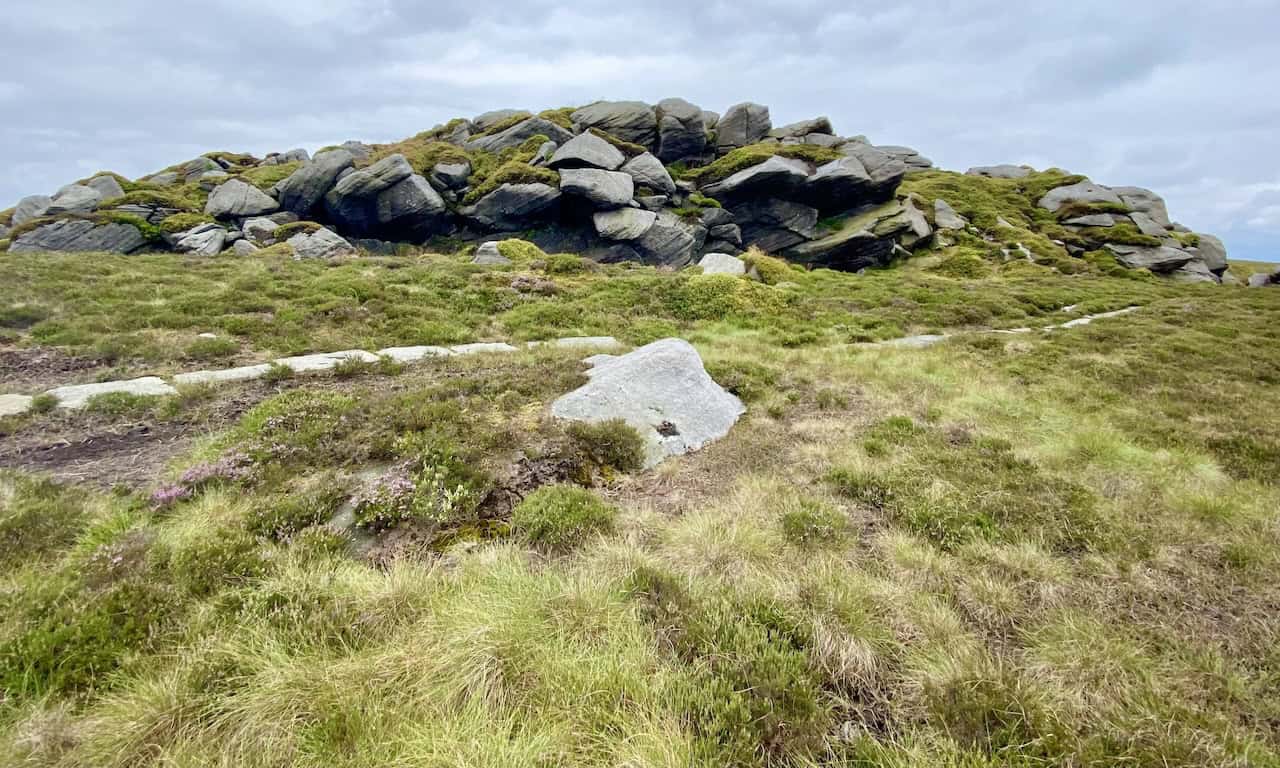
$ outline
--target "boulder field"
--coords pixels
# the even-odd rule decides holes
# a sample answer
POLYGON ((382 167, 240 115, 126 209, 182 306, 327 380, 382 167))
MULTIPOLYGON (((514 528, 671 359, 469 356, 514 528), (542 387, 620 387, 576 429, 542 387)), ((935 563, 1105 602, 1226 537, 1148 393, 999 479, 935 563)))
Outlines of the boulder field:
POLYGON ((31 195, 0 215, 0 246, 12 252, 165 250, 199 256, 286 253, 296 258, 334 258, 364 250, 385 253, 397 244, 478 244, 513 237, 528 239, 548 251, 574 252, 601 262, 633 261, 676 268, 698 263, 707 254, 737 255, 752 246, 808 266, 853 271, 882 266, 922 248, 972 247, 992 258, 1036 260, 1042 263, 1099 253, 1119 267, 1147 270, 1185 281, 1221 282, 1227 268, 1225 248, 1215 236, 1193 233, 1171 220, 1163 199, 1147 189, 1103 186, 1084 177, 1008 164, 974 168, 963 174, 941 171, 915 149, 838 135, 826 116, 774 127, 768 106, 740 103, 719 114, 674 97, 660 102, 609 101, 541 112, 500 110, 453 121, 394 144, 343 143, 314 153, 295 149, 262 157, 230 152, 210 153, 133 181, 107 172, 74 182, 49 195, 31 195), (1025 199, 1025 207, 992 212, 977 199, 1025 199), (926 179, 933 195, 913 190, 913 179, 926 179))

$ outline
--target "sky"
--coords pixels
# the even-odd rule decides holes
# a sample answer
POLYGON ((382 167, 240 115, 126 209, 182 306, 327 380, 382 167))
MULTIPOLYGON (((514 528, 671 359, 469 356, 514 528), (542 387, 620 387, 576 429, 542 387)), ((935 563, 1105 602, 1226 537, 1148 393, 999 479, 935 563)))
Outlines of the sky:
POLYGON ((909 144, 947 170, 1005 162, 1064 168, 1104 184, 1146 186, 1165 197, 1174 220, 1223 238, 1234 259, 1280 260, 1280 56, 1276 55, 1280 0, 1073 2, 986 0, 793 0, 789 2, 650 0, 644 2, 445 0, 7 0, 1 19, 0 116, 0 208, 105 169, 134 178, 212 150, 265 152, 319 147, 349 139, 395 141, 456 117, 507 107, 538 110, 606 99, 656 101, 675 95, 717 112, 744 100, 769 105, 775 125, 826 114, 841 135, 865 134, 876 144, 909 144))

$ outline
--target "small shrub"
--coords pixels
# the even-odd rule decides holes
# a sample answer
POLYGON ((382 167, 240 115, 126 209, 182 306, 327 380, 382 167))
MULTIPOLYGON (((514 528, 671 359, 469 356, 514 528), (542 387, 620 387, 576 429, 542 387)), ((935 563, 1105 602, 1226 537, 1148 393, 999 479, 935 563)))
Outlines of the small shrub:
POLYGON ((299 221, 282 225, 273 232, 272 237, 277 243, 281 243, 298 234, 309 234, 323 228, 321 224, 309 221, 299 221))
POLYGON ((0 327, 12 329, 25 329, 48 318, 52 314, 50 310, 42 306, 30 304, 20 304, 0 310, 0 327))
POLYGON ((588 271, 592 265, 590 261, 581 257, 570 254, 557 254, 546 256, 544 270, 549 275, 566 275, 582 273, 588 271))
POLYGON ((110 392, 96 395, 90 398, 86 404, 84 411, 91 413, 115 417, 132 416, 136 417, 148 413, 156 401, 156 397, 126 392, 110 392))
POLYGON ((49 413, 57 407, 58 400, 55 395, 48 393, 44 393, 34 396, 30 404, 30 412, 38 414, 49 413))
POLYGON ((929 270, 932 273, 955 279, 980 279, 990 276, 992 272, 992 266, 979 256, 970 252, 960 252, 946 259, 929 270))
POLYGON ((246 528, 255 535, 270 538, 277 541, 289 539, 305 529, 328 521, 348 499, 349 494, 345 485, 330 477, 320 481, 314 489, 298 493, 291 493, 266 500, 263 504, 254 508, 246 518, 246 528))
POLYGON ((792 543, 804 547, 831 544, 844 537, 848 527, 848 522, 844 515, 819 501, 808 499, 801 499, 796 506, 783 514, 781 518, 781 524, 784 536, 792 543))
POLYGON ((0 475, 0 498, 5 500, 0 506, 0 567, 50 554, 72 543, 86 518, 84 510, 85 496, 77 490, 43 479, 0 475))
POLYGON ((167 217, 160 222, 159 227, 162 232, 171 233, 184 232, 200 225, 214 222, 213 217, 202 213, 179 213, 167 217))
POLYGON ((595 423, 573 422, 568 426, 567 431, 579 452, 586 455, 596 465, 624 472, 636 471, 643 467, 645 458, 645 445, 640 433, 622 419, 613 419, 595 423))
POLYGON ((269 364, 267 371, 261 376, 262 380, 268 383, 276 383, 290 379, 295 376, 295 371, 288 366, 277 362, 273 362, 269 364))
POLYGON ((768 255, 753 245, 742 257, 749 272, 753 267, 763 283, 767 285, 773 285, 793 279, 797 270, 793 265, 782 259, 768 255))
POLYGON ((890 505, 894 499, 894 491, 882 478, 870 473, 853 469, 839 468, 828 473, 826 479, 840 495, 877 509, 884 509, 890 505))
POLYGON ((590 491, 575 486, 563 485, 552 485, 540 488, 521 501, 514 510, 512 516, 512 528, 519 535, 533 545, 553 551, 567 551, 579 545, 592 533, 612 531, 616 510, 602 501, 590 491))
POLYGON ((187 542, 169 556, 168 563, 175 585, 192 596, 207 596, 229 585, 236 584, 260 575, 265 571, 266 563, 256 539, 245 530, 231 527, 222 527, 208 532, 193 541, 187 542))
POLYGON ((726 360, 708 362, 706 366, 709 375, 721 386, 747 403, 758 402, 776 388, 782 373, 777 369, 752 360, 738 359, 726 360))
POLYGON ((234 339, 223 337, 210 338, 206 337, 197 339, 187 346, 184 351, 184 357, 191 360, 214 360, 234 356, 239 350, 239 345, 234 339))
POLYGON ((331 370, 332 376, 340 379, 351 378, 368 375, 378 372, 380 368, 380 362, 371 362, 355 357, 346 357, 339 361, 331 370))

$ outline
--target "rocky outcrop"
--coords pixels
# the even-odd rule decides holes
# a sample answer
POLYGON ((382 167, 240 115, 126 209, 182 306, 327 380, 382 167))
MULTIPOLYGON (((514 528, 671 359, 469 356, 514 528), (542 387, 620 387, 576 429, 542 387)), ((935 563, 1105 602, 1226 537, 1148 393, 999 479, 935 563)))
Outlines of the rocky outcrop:
POLYGON ((741 401, 718 385, 707 373, 697 352, 689 343, 679 339, 663 339, 620 356, 598 355, 590 359, 593 365, 586 385, 557 399, 551 406, 551 414, 559 419, 594 423, 620 418, 637 430, 645 444, 645 465, 650 468, 670 457, 698 450, 726 435, 746 410, 741 401))
POLYGON ((1009 181, 992 187, 1001 194, 1037 195, 1035 218, 1014 207, 997 213, 971 204, 960 185, 943 201, 927 176, 912 196, 900 188, 909 174, 929 171, 933 164, 912 147, 873 144, 863 136, 841 137, 825 116, 774 127, 768 107, 748 102, 731 106, 722 116, 672 97, 653 105, 630 101, 606 101, 537 115, 503 109, 451 122, 395 145, 372 145, 351 141, 309 157, 303 149, 270 154, 265 158, 213 152, 144 178, 138 189, 107 172, 66 186, 55 195, 23 198, 2 233, 19 249, 142 248, 142 230, 151 235, 175 214, 207 213, 222 223, 162 236, 172 249, 197 255, 233 250, 245 256, 275 243, 277 226, 300 218, 312 223, 295 250, 305 258, 324 257, 353 248, 392 254, 399 242, 425 244, 442 235, 472 244, 518 231, 550 252, 573 252, 605 262, 624 260, 681 267, 712 253, 734 255, 754 246, 809 265, 856 270, 882 265, 931 244, 941 251, 959 245, 1050 265, 1045 248, 1058 248, 1064 258, 1108 248, 1119 263, 1184 280, 1222 280, 1228 269, 1222 241, 1172 223, 1163 199, 1143 187, 1109 187, 1066 174, 1056 189, 1043 184, 1054 178, 1025 166, 1005 165, 970 168, 967 174, 1009 181), (265 192, 246 171, 288 163, 298 167, 265 192), (1026 244, 1010 238, 1010 229, 1046 236, 1026 244), (201 189, 209 193, 202 209, 191 203, 201 189))

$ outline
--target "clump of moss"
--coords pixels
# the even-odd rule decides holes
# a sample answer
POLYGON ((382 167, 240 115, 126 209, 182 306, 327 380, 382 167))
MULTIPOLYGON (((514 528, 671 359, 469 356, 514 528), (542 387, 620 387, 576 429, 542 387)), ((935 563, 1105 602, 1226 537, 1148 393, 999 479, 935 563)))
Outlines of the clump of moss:
POLYGON ((183 232, 203 224, 215 222, 213 217, 202 213, 180 213, 169 216, 162 220, 158 226, 162 232, 171 233, 183 232))
POLYGON ((1089 227, 1080 231, 1080 235, 1089 242, 1096 243, 1108 243, 1152 247, 1158 247, 1161 243, 1159 238, 1143 234, 1134 224, 1118 223, 1111 227, 1089 227))
POLYGON ((644 146, 623 140, 605 131, 593 127, 589 129, 590 133, 604 140, 620 151, 629 158, 635 157, 649 151, 644 146))
POLYGON ((470 161, 470 156, 458 146, 439 140, 437 135, 431 132, 425 132, 400 142, 384 145, 378 145, 369 157, 357 163, 361 167, 369 165, 393 154, 402 154, 417 173, 426 176, 439 163, 463 164, 470 161))
POLYGON ((978 254, 969 249, 960 249, 954 254, 929 270, 932 272, 949 278, 964 279, 980 279, 990 276, 992 272, 992 266, 978 254))
POLYGON ((524 240, 513 238, 498 242, 497 247, 500 255, 518 263, 526 263, 547 258, 547 254, 536 245, 524 240))
POLYGON ((0 212, 0 226, 11 226, 14 214, 17 208, 11 207, 0 212))
POLYGON ((553 485, 540 488, 521 501, 512 512, 512 528, 517 534, 534 546, 552 551, 563 552, 577 547, 591 535, 612 530, 617 511, 602 501, 591 491, 576 486, 553 485))
POLYGON ((761 281, 767 285, 773 285, 790 280, 795 276, 799 268, 782 259, 768 255, 753 245, 742 257, 749 272, 754 269, 761 281))
POLYGON ((736 173, 764 162, 774 156, 796 159, 819 165, 838 159, 842 156, 837 150, 831 148, 805 144, 786 145, 769 143, 760 143, 737 149, 703 167, 685 170, 679 174, 680 178, 704 185, 722 180, 736 173))
POLYGON ((539 117, 553 123, 566 130, 573 131, 573 125, 571 115, 577 109, 574 107, 560 107, 562 108, 544 110, 537 115, 539 117))
POLYGON ((141 188, 128 192, 123 196, 103 201, 98 205, 99 210, 127 205, 139 205, 174 209, 184 212, 202 212, 208 196, 196 185, 184 185, 180 187, 166 190, 141 188))
POLYGON ((717 209, 722 208, 722 204, 718 200, 695 191, 688 196, 688 204, 703 208, 713 208, 717 209))
POLYGON ((612 419, 597 423, 573 422, 566 430, 579 453, 600 467, 625 472, 637 471, 643 467, 645 455, 644 442, 637 430, 621 419, 612 419))
POLYGON ((135 227, 147 242, 155 244, 163 241, 163 233, 159 227, 150 223, 141 217, 117 211, 105 211, 95 213, 92 217, 94 221, 104 224, 123 224, 135 227))
POLYGON ((499 166, 480 183, 473 186, 465 197, 464 203, 473 204, 504 184, 519 184, 540 183, 552 186, 559 186, 559 174, 550 169, 531 166, 526 162, 512 161, 499 166))
POLYGON ((531 118, 533 116, 530 112, 521 111, 506 118, 490 126, 477 136, 486 136, 495 135, 507 130, 531 118))
POLYGON ((238 153, 226 151, 207 152, 204 156, 222 165, 241 166, 240 167, 257 165, 258 159, 252 155, 245 153, 238 153))
POLYGON ((272 236, 278 243, 282 243, 286 241, 290 238, 298 234, 309 234, 323 228, 320 224, 310 221, 299 221, 283 225, 277 228, 274 232, 272 236))
POLYGON ((302 164, 297 161, 280 164, 248 168, 236 174, 236 178, 264 191, 269 190, 280 182, 292 175, 302 164))

